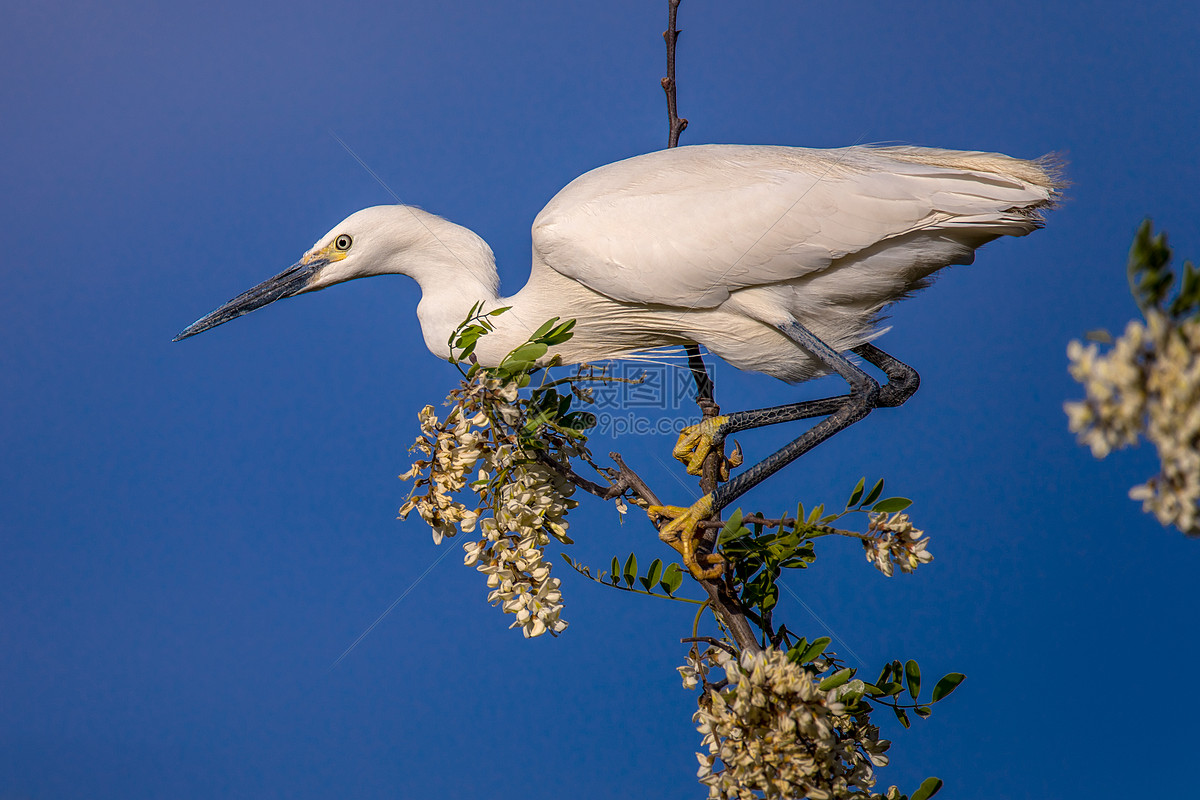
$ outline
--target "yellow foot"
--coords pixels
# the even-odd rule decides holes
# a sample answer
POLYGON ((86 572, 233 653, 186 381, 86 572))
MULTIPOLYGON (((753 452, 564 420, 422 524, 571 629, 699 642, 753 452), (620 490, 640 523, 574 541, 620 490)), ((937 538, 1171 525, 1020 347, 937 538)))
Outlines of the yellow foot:
POLYGON ((687 427, 682 431, 672 454, 678 460, 687 465, 687 473, 699 476, 705 459, 715 444, 722 437, 720 427, 728 420, 727 416, 722 415, 705 419, 695 425, 687 427))
POLYGON ((734 441, 734 451, 726 458, 722 461, 720 478, 723 482, 729 480, 730 474, 730 469, 740 466, 744 462, 744 457, 739 443, 734 441))
POLYGON ((660 538, 679 552, 685 565, 697 580, 711 580, 719 577, 724 572, 724 558, 717 553, 698 555, 696 549, 703 533, 698 528, 700 522, 712 515, 712 494, 707 494, 689 508, 670 506, 649 506, 646 511, 653 521, 671 520, 659 530, 660 538), (710 566, 701 567, 700 560, 710 566))

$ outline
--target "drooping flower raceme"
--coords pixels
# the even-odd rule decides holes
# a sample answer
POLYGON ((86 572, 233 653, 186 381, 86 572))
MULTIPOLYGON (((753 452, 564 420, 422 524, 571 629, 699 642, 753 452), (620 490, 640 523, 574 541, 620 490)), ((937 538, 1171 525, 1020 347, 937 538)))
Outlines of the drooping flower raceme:
MULTIPOLYGON (((789 798, 882 800, 885 796, 869 793, 875 782, 874 768, 889 763, 885 754, 890 745, 870 723, 865 704, 858 704, 852 714, 839 699, 848 686, 822 691, 815 677, 779 650, 767 649, 755 655, 744 651, 738 661, 714 647, 701 656, 693 655, 686 670, 694 677, 704 677, 707 690, 694 717, 708 752, 698 753, 700 782, 708 786, 711 799, 789 798), (709 685, 706 679, 710 667, 724 668, 727 684, 709 685)), ((899 791, 893 786, 885 797, 899 797, 899 791)))
POLYGON ((929 537, 921 538, 925 532, 914 527, 907 514, 874 512, 869 514, 868 537, 862 540, 867 560, 888 577, 892 577, 895 566, 899 566, 902 572, 911 573, 920 565, 934 560, 932 554, 927 551, 929 537))
MULTIPOLYGON (((402 519, 415 510, 432 529, 435 544, 460 532, 481 534, 481 538, 464 544, 466 564, 487 575, 488 601, 516 617, 510 627, 520 628, 526 637, 561 633, 568 625, 561 617, 562 599, 558 579, 551 576, 551 563, 545 559, 545 549, 552 537, 568 543, 566 514, 577 502, 569 498, 575 488, 542 460, 519 435, 527 417, 528 401, 519 397, 516 382, 503 383, 479 369, 448 396, 449 413, 441 420, 430 405, 418 414, 422 432, 411 449, 422 454, 401 478, 414 481, 413 493, 399 511, 402 519)), ((563 463, 585 452, 581 443, 569 435, 551 434, 538 437, 544 454, 563 463)))
POLYGON ((1173 525, 1189 535, 1200 535, 1200 317, 1174 321, 1153 308, 1146 312, 1146 324, 1133 320, 1107 352, 1101 353, 1098 344, 1069 343, 1070 374, 1087 390, 1085 400, 1065 403, 1070 430, 1078 435, 1080 443, 1088 445, 1096 458, 1104 458, 1112 451, 1136 444, 1142 432, 1156 446, 1162 472, 1130 490, 1130 497, 1143 502, 1143 511, 1154 514, 1162 525, 1173 525))

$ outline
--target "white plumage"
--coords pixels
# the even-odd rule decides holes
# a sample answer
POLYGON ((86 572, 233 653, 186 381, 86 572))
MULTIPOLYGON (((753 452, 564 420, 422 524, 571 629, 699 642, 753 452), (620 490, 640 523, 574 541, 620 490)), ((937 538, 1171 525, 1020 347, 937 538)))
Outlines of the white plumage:
POLYGON ((414 277, 423 292, 418 314, 427 347, 440 358, 449 356, 447 340, 475 303, 513 308, 495 319, 497 331, 481 340, 476 355, 484 365, 494 364, 551 316, 576 319, 575 336, 558 350, 566 363, 618 358, 665 346, 698 343, 738 368, 763 372, 793 383, 825 372, 824 366, 778 328, 796 320, 839 352, 871 339, 882 307, 921 287, 932 273, 948 265, 971 263, 976 248, 1000 235, 1024 235, 1040 226, 1040 211, 1052 205, 1059 189, 1055 172, 1045 160, 1027 161, 996 154, 907 147, 854 147, 830 150, 761 146, 706 145, 659 151, 601 167, 574 180, 549 202, 532 224, 533 262, 528 284, 513 297, 499 297, 494 257, 485 242, 469 230, 410 206, 378 206, 354 213, 318 241, 296 266, 242 295, 186 329, 178 338, 188 337, 278 299, 359 277, 393 273, 414 277))

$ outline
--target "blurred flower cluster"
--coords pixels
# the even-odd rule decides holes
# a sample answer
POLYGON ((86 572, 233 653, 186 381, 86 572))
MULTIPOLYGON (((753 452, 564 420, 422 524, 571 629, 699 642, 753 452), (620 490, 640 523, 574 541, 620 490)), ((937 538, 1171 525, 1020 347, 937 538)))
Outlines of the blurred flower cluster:
POLYGON ((694 718, 709 752, 698 753, 700 782, 709 787, 709 798, 784 798, 803 797, 818 800, 849 798, 882 800, 901 796, 894 786, 884 796, 868 792, 875 784, 874 767, 887 765, 889 743, 869 721, 867 704, 855 704, 853 713, 839 700, 847 686, 822 691, 812 673, 790 660, 785 652, 771 648, 755 654, 744 651, 738 660, 715 646, 702 655, 693 654, 687 667, 681 669, 685 679, 703 677, 706 690, 694 718), (725 669, 725 681, 710 685, 706 677, 713 666, 725 669))
POLYGON ((869 514, 868 536, 862 540, 867 560, 886 576, 893 577, 895 565, 905 573, 912 573, 919 565, 931 562, 934 556, 926 550, 930 537, 921 538, 924 532, 914 527, 906 513, 896 513, 875 512, 869 514))
POLYGON ((1154 515, 1163 526, 1174 526, 1188 535, 1200 535, 1200 310, 1200 270, 1185 262, 1178 291, 1170 297, 1177 276, 1170 264, 1172 255, 1164 234, 1154 235, 1149 220, 1140 227, 1130 253, 1128 269, 1131 291, 1146 320, 1129 322, 1123 335, 1115 340, 1104 331, 1089 337, 1098 340, 1085 344, 1077 340, 1068 343, 1069 373, 1085 388, 1085 399, 1064 404, 1069 427, 1097 458, 1104 458, 1112 451, 1137 444, 1142 434, 1155 445, 1162 466, 1159 474, 1130 490, 1130 498, 1143 502, 1143 510, 1154 515), (1110 344, 1102 353, 1100 343, 1110 344))
MULTIPOLYGON (((466 543, 464 563, 487 575, 488 601, 516 618, 510 627, 519 627, 526 637, 560 633, 568 624, 561 618, 562 595, 543 551, 552 538, 568 543, 566 513, 577 504, 570 498, 575 488, 542 460, 527 437, 521 435, 529 420, 532 400, 520 397, 516 380, 504 381, 483 370, 476 370, 446 398, 451 410, 440 420, 431 405, 419 412, 421 432, 412 449, 421 455, 401 478, 414 481, 413 493, 399 511, 402 519, 414 510, 431 527, 435 544, 460 532, 482 534, 479 540, 466 543)), ((584 452, 580 438, 551 432, 537 437, 542 455, 565 463, 584 452)))
POLYGON ((1111 451, 1136 444, 1143 433, 1156 447, 1161 463, 1161 473, 1130 490, 1130 497, 1142 501, 1145 512, 1154 514, 1162 525, 1174 525, 1187 534, 1200 535, 1200 318, 1193 317, 1176 323, 1155 310, 1148 311, 1145 324, 1131 320, 1122 336, 1102 355, 1097 344, 1069 343, 1070 374, 1086 388, 1086 400, 1065 403, 1070 428, 1098 459, 1106 457, 1111 451))

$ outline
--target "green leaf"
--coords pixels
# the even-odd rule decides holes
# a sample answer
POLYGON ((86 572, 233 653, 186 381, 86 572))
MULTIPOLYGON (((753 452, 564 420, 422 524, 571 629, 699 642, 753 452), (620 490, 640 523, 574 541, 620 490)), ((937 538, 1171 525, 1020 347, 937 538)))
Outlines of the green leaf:
POLYGON ((915 706, 914 711, 920 718, 925 719, 929 718, 933 712, 929 706, 915 706))
POLYGON ((774 608, 778 601, 779 592, 776 584, 772 581, 765 587, 761 598, 759 604, 763 611, 769 611, 774 608))
POLYGON ((740 508, 734 511, 723 527, 718 537, 718 546, 734 540, 750 533, 749 529, 742 527, 743 514, 740 508))
POLYGON ((895 513, 904 510, 913 503, 910 499, 899 497, 892 497, 877 502, 872 508, 872 512, 889 513, 895 513))
POLYGON ((511 307, 502 307, 489 312, 488 312, 486 316, 491 317, 497 316, 511 309, 511 307))
MULTIPOLYGON (((1140 310, 1147 314, 1151 309, 1162 310, 1176 275, 1170 265, 1173 255, 1165 232, 1154 235, 1152 221, 1147 218, 1139 228, 1129 253, 1128 274, 1131 292, 1140 310)), ((1187 298, 1193 293, 1187 281, 1187 272, 1185 264, 1184 282, 1179 295, 1166 312, 1172 316, 1185 313, 1189 304, 1187 298)))
POLYGON ((863 498, 861 505, 868 506, 877 500, 881 493, 884 485, 884 479, 880 478, 874 485, 865 498, 863 498))
POLYGON ((797 569, 806 569, 811 563, 815 561, 815 556, 811 549, 800 549, 795 556, 788 558, 781 562, 780 566, 784 568, 797 569))
POLYGON ((905 729, 909 729, 911 724, 905 711, 901 708, 893 706, 893 710, 897 718, 905 729))
POLYGON ((891 664, 889 663, 884 666, 876 682, 876 685, 881 686, 885 684, 891 676, 892 670, 891 664))
POLYGON ((621 568, 620 562, 616 556, 613 556, 611 564, 611 579, 614 584, 619 584, 620 580, 621 568))
POLYGON ((822 515, 824 511, 824 504, 820 504, 811 511, 806 521, 811 524, 815 524, 822 515))
POLYGON ((652 563, 646 575, 639 578, 639 581, 646 591, 652 591, 659 580, 662 570, 662 564, 661 560, 656 558, 652 563))
POLYGON ((897 696, 904 688, 903 684, 899 682, 890 681, 877 684, 885 696, 897 696))
POLYGON ((681 566, 677 563, 673 562, 668 565, 664 571, 660 584, 669 596, 680 588, 683 580, 681 566))
POLYGON ((830 637, 822 637, 813 641, 807 648, 801 656, 800 661, 801 664, 808 663, 820 656, 831 642, 830 637))
POLYGON ((520 346, 514 350, 506 357, 505 362, 523 363, 528 362, 533 362, 545 355, 548 350, 547 344, 537 342, 530 342, 520 346))
POLYGON ((934 777, 929 777, 923 781, 919 788, 915 791, 909 800, 927 800, 935 795, 943 787, 943 782, 940 778, 934 777))
POLYGON ((656 558, 652 563, 647 574, 647 578, 651 586, 652 586, 658 582, 662 574, 663 563, 662 563, 661 559, 656 558))
POLYGON ((848 706, 854 706, 862 697, 866 690, 866 684, 858 678, 849 682, 838 696, 838 700, 848 706))
POLYGON ((551 331, 555 326, 558 323, 559 317, 552 317, 552 318, 543 323, 535 332, 530 335, 529 340, 531 342, 537 341, 551 331))
POLYGON ((637 561, 635 553, 630 553, 624 564, 622 575, 627 586, 632 587, 633 583, 637 576, 637 561))
POLYGON ((758 573, 754 578, 746 583, 742 590, 741 597, 743 603, 753 606, 757 606, 765 595, 770 578, 769 574, 764 571, 758 573))
POLYGON ((935 686, 932 693, 932 702, 936 703, 950 694, 964 681, 966 676, 960 673, 953 672, 944 676, 935 686))
POLYGON ((1184 261, 1182 282, 1179 294, 1172 303, 1168 312, 1176 319, 1181 320, 1193 314, 1200 306, 1200 270, 1197 270, 1191 261, 1184 261))
POLYGON ((856 485, 845 507, 848 509, 855 506, 861 498, 865 487, 865 475, 856 485))
POLYGON ((575 325, 576 321, 573 319, 566 321, 549 332, 542 340, 549 345, 557 345, 569 340, 573 337, 572 329, 575 325))
POLYGON ((854 669, 848 667, 834 673, 823 680, 818 684, 818 688, 825 691, 844 685, 853 677, 854 669))
POLYGON ((918 698, 921 684, 921 677, 919 667, 916 661, 909 659, 905 665, 905 678, 907 683, 908 691, 914 701, 918 698))

